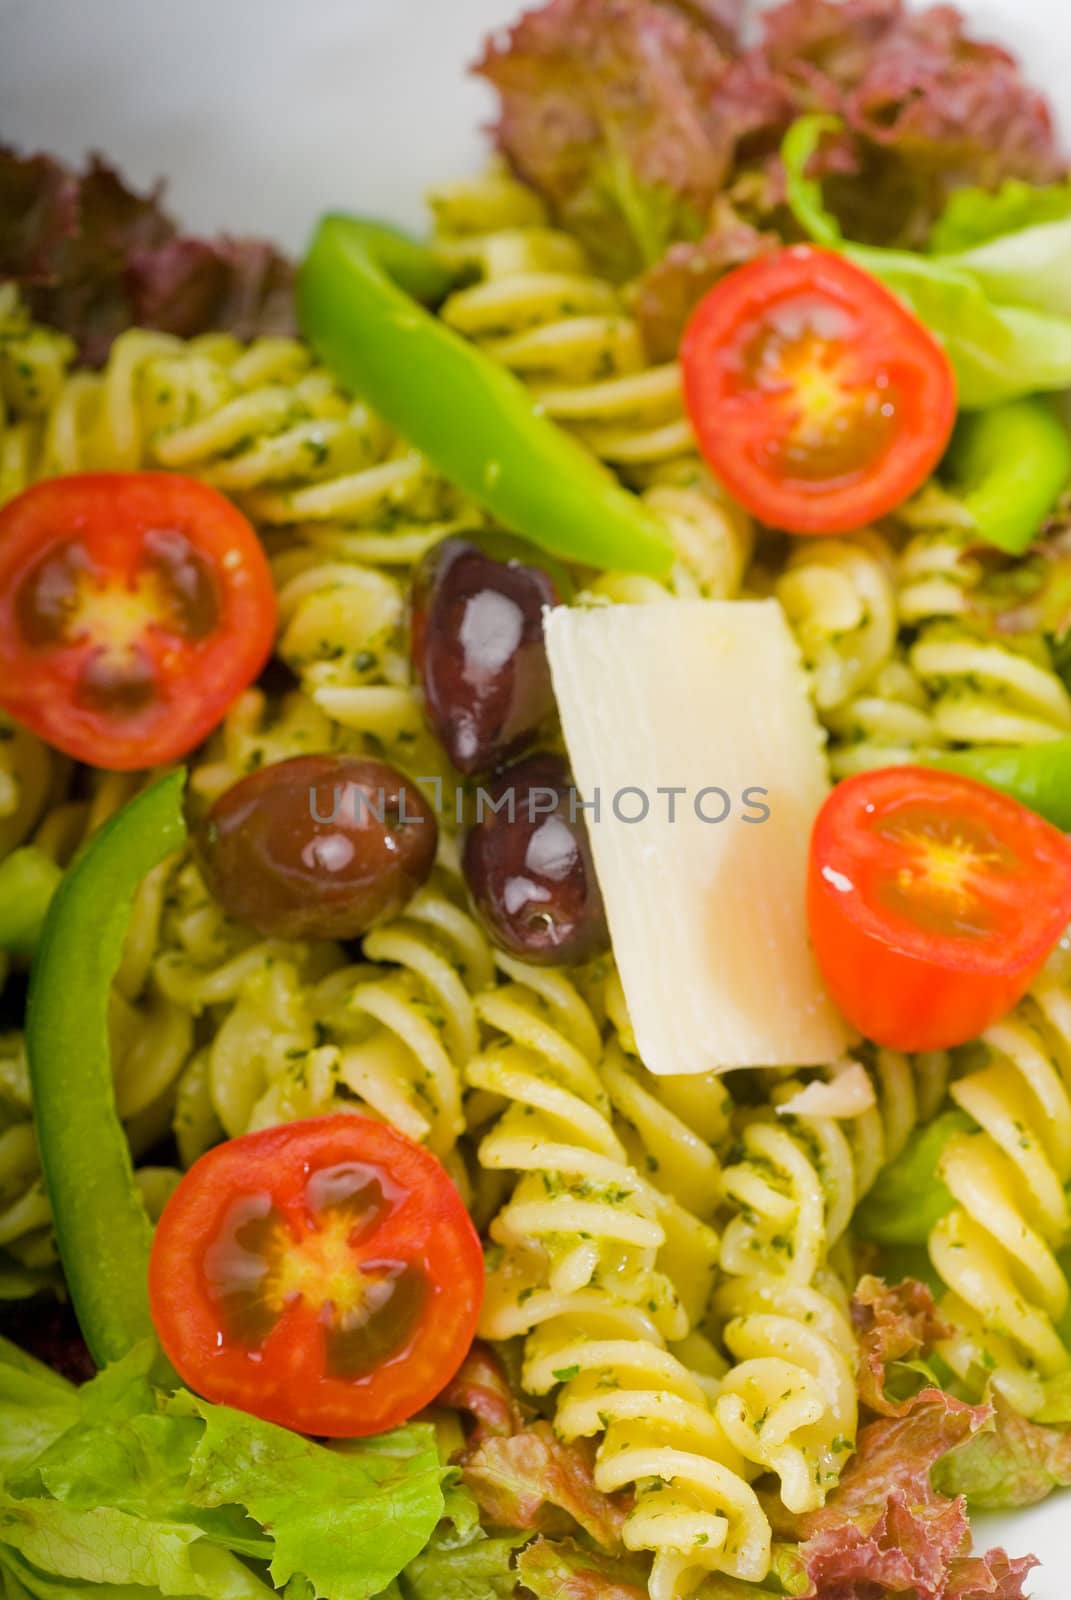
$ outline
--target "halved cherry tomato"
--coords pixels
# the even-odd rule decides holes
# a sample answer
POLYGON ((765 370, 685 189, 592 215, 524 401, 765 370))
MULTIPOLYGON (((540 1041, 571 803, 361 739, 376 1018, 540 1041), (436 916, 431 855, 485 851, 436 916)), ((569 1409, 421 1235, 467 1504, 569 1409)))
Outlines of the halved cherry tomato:
POLYGON ((0 705, 50 744, 94 766, 120 771, 151 766, 184 756, 210 732, 242 689, 257 676, 272 649, 276 612, 271 574, 263 548, 248 520, 216 490, 183 476, 160 473, 101 473, 46 480, 27 489, 0 511, 0 705))
POLYGON ((812 834, 808 888, 808 914, 812 943, 830 994, 843 1014, 867 1037, 892 1048, 915 1051, 952 1047, 974 1038, 1019 1000, 1071 919, 1071 843, 1058 829, 1007 795, 959 774, 902 766, 863 773, 838 784, 820 810, 812 834))
POLYGON ((901 504, 932 472, 949 442, 956 413, 955 377, 947 355, 929 332, 882 284, 837 254, 798 245, 765 255, 727 275, 706 294, 688 324, 681 347, 686 404, 702 451, 725 486, 755 516, 771 526, 799 533, 837 533, 859 528, 901 504))
POLYGON ((481 1306, 484 1269, 480 1241, 456 1189, 436 1157, 397 1131, 361 1115, 338 1114, 284 1125, 231 1139, 199 1158, 174 1191, 155 1230, 148 1285, 154 1324, 165 1351, 183 1380, 201 1395, 307 1434, 358 1438, 389 1429, 427 1405, 458 1370, 473 1339, 481 1306))

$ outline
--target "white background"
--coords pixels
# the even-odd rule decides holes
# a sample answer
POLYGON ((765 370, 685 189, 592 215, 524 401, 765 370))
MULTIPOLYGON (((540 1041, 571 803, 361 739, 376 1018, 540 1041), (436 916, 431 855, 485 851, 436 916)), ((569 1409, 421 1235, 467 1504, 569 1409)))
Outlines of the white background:
MULTIPOLYGON (((353 208, 419 226, 424 185, 479 169, 483 147, 479 130, 491 114, 490 95, 464 71, 478 53, 483 33, 515 16, 520 0, 0 0, 0 139, 75 157, 92 148, 108 153, 140 184, 166 173, 173 211, 189 226, 209 232, 263 232, 298 250, 320 210, 353 208)), ((977 27, 1018 51, 1049 95, 1071 134, 1071 0, 959 0, 977 27)), ((979 1519, 978 1544, 1002 1541, 1013 1554, 1031 1549, 1047 1563, 1034 1588, 1035 1600, 1066 1600, 1071 1588, 1071 1494, 1011 1517, 979 1519)))

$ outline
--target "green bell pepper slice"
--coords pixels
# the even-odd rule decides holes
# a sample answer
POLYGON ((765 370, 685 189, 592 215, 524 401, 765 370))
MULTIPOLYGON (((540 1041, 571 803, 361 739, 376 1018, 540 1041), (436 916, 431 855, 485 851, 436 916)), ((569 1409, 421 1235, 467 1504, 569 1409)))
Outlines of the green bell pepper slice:
POLYGON ((1011 554, 1021 554, 1030 546, 1071 479, 1071 435, 1048 403, 1036 397, 1014 400, 961 417, 942 471, 970 515, 981 540, 1011 554))
POLYGON ((321 219, 298 277, 298 315, 305 337, 346 388, 365 397, 375 410, 449 479, 509 529, 558 557, 597 568, 618 568, 664 578, 675 556, 667 529, 584 448, 540 413, 536 400, 514 376, 432 316, 419 302, 436 303, 449 291, 455 277, 432 252, 391 227, 346 215, 329 215, 321 219))
POLYGON ((110 988, 120 961, 137 888, 149 870, 182 845, 187 835, 181 807, 185 774, 178 770, 139 794, 96 833, 65 875, 49 907, 31 971, 27 1018, 27 1048, 39 1147, 62 1263, 82 1332, 98 1366, 120 1358, 139 1340, 154 1335, 146 1283, 152 1227, 135 1183, 129 1145, 117 1112, 113 1084, 108 1017, 110 988))
POLYGON ((1009 794, 1065 832, 1071 832, 1071 736, 1033 745, 1010 747, 976 747, 930 759, 925 764, 973 777, 1009 794))
POLYGON ((33 955, 49 903, 62 877, 61 870, 52 858, 35 846, 27 845, 13 851, 0 862, 0 950, 17 957, 27 958, 33 955))

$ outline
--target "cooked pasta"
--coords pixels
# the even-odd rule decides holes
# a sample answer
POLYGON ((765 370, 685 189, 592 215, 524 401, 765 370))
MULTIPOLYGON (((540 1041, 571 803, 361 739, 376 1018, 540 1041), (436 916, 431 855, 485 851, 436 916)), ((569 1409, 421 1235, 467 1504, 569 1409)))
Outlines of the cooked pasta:
POLYGON ((982 581, 985 572, 973 542, 970 518, 957 500, 932 483, 897 513, 897 524, 907 536, 897 562, 897 609, 901 623, 911 627, 939 617, 951 618, 969 615, 972 595, 982 581))
POLYGON ((351 557, 409 562, 416 548, 434 539, 463 509, 455 492, 414 452, 400 445, 367 407, 346 397, 298 340, 261 339, 246 347, 227 335, 206 335, 188 342, 136 329, 119 336, 102 373, 67 372, 74 352, 69 340, 29 323, 10 286, 0 287, 0 393, 4 400, 0 485, 6 498, 35 478, 80 470, 164 468, 201 478, 235 498, 259 523, 305 531, 316 540, 347 539, 351 557))
MULTIPOLYGON (((449 766, 424 728, 408 679, 402 585, 389 568, 407 565, 440 536, 481 520, 414 454, 400 447, 365 407, 347 400, 297 341, 270 338, 246 347, 223 335, 184 342, 135 330, 118 339, 103 372, 68 374, 69 343, 34 329, 6 290, 2 326, 7 374, 35 362, 35 379, 4 379, 4 393, 18 428, 19 473, 5 477, 13 493, 32 477, 87 468, 163 467, 199 476, 234 497, 272 533, 280 615, 279 652, 302 686, 278 699, 252 688, 233 705, 189 781, 195 803, 203 808, 247 773, 295 755, 331 751, 383 751, 429 781, 450 782, 449 766)), ((493 975, 485 943, 456 896, 449 867, 406 908, 406 916, 368 936, 361 966, 347 967, 339 950, 264 941, 226 923, 189 862, 175 877, 157 948, 151 950, 152 1012, 132 1014, 116 999, 116 1028, 137 1044, 127 1076, 135 1099, 181 1069, 175 1125, 184 1161, 192 1160, 219 1137, 343 1105, 364 1106, 449 1155, 462 1128, 459 1068, 478 1042, 471 995, 493 975)), ((0 747, 13 773, 3 794, 11 843, 28 831, 55 762, 44 747, 20 732, 0 747)), ((81 836, 112 807, 97 800, 68 802, 52 811, 37 838, 57 858, 67 861, 81 836)), ((103 785, 117 805, 134 790, 135 781, 116 778, 103 785)))
MULTIPOLYGON (((961 1052, 909 1055, 863 1041, 849 1061, 655 1077, 641 1060, 611 953, 566 969, 504 954, 461 845, 473 786, 455 771, 425 718, 409 635, 413 567, 446 536, 495 529, 490 519, 293 339, 121 332, 100 371, 78 369, 69 339, 32 323, 13 286, 0 285, 0 505, 39 480, 85 471, 164 470, 211 484, 246 513, 265 600, 276 597, 277 631, 271 669, 234 699, 188 763, 190 845, 149 872, 138 892, 110 1006, 114 1092, 149 1213, 157 1218, 180 1174, 156 1160, 170 1139, 185 1169, 222 1141, 307 1118, 354 1112, 395 1128, 440 1158, 485 1242, 479 1246, 447 1180, 433 1163, 487 1279, 479 1334, 498 1346, 518 1391, 586 1465, 587 1487, 620 1499, 623 1548, 642 1557, 652 1600, 689 1600, 768 1580, 775 1532, 825 1505, 856 1448, 860 1361, 851 1302, 860 1274, 852 1217, 882 1170, 951 1099, 976 1125, 945 1146, 939 1172, 953 1203, 928 1239, 949 1332, 938 1349, 959 1393, 982 1400, 991 1387, 1027 1418, 1041 1413, 1071 1358, 1063 1341, 1070 1289, 1059 1257, 1071 1228, 1071 983, 1054 963, 1013 1013, 961 1052), (228 897, 211 854, 226 829, 207 812, 250 774, 308 755, 386 759, 434 801, 439 840, 388 915, 325 922, 263 918, 228 897), (312 925, 325 937, 283 937, 312 925)), ((665 579, 571 565, 580 605, 672 605, 679 600, 774 596, 795 632, 835 778, 975 744, 1034 744, 1071 734, 1071 696, 1046 631, 1000 632, 986 607, 1000 559, 982 556, 962 505, 932 483, 892 517, 841 536, 798 539, 760 528, 720 485, 696 446, 677 361, 652 362, 625 290, 604 278, 531 189, 499 169, 432 194, 435 251, 458 274, 438 313, 447 326, 516 376, 550 418, 614 473, 667 529, 676 558, 665 579)), ((0 857, 29 842, 65 869, 88 838, 159 772, 94 772, 0 717, 0 857)), ((0 1034, 0 1267, 32 1290, 56 1268, 56 1247, 35 1136, 25 1039, 16 1029, 0 1034)), ((518 740, 504 736, 486 764, 496 783, 516 754, 563 752, 541 657, 538 708, 518 740)), ((526 614, 505 604, 485 637, 489 681, 513 655, 526 614)), ((483 1438, 453 1419, 442 1432, 468 1467, 483 1438)), ((295 836, 293 878, 308 866, 303 793, 295 836)), ((21 948, 0 971, 4 1002, 19 993, 21 948)), ((348 1317, 381 1309, 361 1279, 348 1317)), ((465 653, 458 670, 471 687, 484 663, 465 653)))
POLYGON ((260 689, 251 689, 240 695, 230 708, 191 775, 191 791, 208 804, 249 772, 297 756, 347 747, 339 729, 323 711, 303 693, 293 692, 271 701, 260 689))
POLYGON ((705 1221, 713 1219, 722 1200, 721 1166, 716 1152, 726 1145, 730 1127, 731 1101, 723 1079, 712 1073, 654 1078, 640 1065, 619 979, 615 971, 607 981, 606 1011, 616 1030, 618 1047, 606 1053, 599 1071, 614 1110, 616 1130, 635 1169, 645 1173, 655 1187, 666 1191, 690 1212, 705 1221))
POLYGON ((719 1392, 716 1415, 734 1447, 757 1468, 777 1473, 784 1503, 797 1513, 821 1506, 854 1445, 856 1422, 854 1344, 841 1301, 824 1267, 826 1252, 835 1235, 837 1200, 853 1202, 838 1186, 855 1179, 849 1141, 831 1119, 803 1119, 796 1129, 757 1116, 743 1127, 741 1159, 727 1167, 722 1181, 734 1211, 723 1233, 721 1268, 730 1280, 715 1293, 715 1308, 725 1322, 722 1337, 736 1363, 719 1392), (826 1183, 833 1202, 827 1205, 826 1183))
POLYGON ((484 937, 459 899, 451 874, 445 867, 414 896, 401 916, 375 929, 364 939, 364 955, 379 965, 342 1002, 346 1022, 339 1029, 360 1025, 351 1047, 342 1050, 340 1071, 348 1087, 390 1120, 428 1143, 441 1157, 449 1153, 464 1127, 461 1104, 462 1071, 478 1042, 472 991, 480 991, 492 978, 491 960, 484 937), (368 1037, 369 1022, 376 1026, 368 1037), (403 1113, 402 1096, 409 1108, 403 1113))
POLYGON ((0 717, 0 858, 24 842, 43 813, 62 770, 62 764, 42 741, 4 717, 0 717))
POLYGON ((804 658, 811 671, 815 702, 822 713, 836 709, 868 687, 892 655, 897 630, 896 603, 891 552, 878 534, 870 531, 848 538, 803 540, 791 554, 775 589, 799 641, 804 658))
POLYGON ((31 323, 13 283, 0 283, 0 505, 21 491, 37 476, 45 419, 63 389, 75 353, 73 343, 62 334, 31 323))
POLYGON ((44 426, 37 475, 88 469, 158 466, 202 478, 247 504, 260 521, 275 525, 327 520, 360 523, 438 509, 450 492, 412 452, 392 460, 390 436, 360 403, 348 401, 296 340, 260 340, 247 348, 224 336, 206 336, 185 344, 168 336, 132 330, 119 338, 101 375, 78 374, 56 397, 44 426))
MULTIPOLYGON (((731 504, 699 461, 684 410, 677 362, 651 367, 636 322, 625 312, 619 291, 591 271, 581 246, 570 236, 547 227, 547 218, 529 190, 496 172, 483 179, 434 191, 430 199, 437 226, 436 245, 448 258, 478 269, 482 281, 453 293, 442 306, 442 319, 519 376, 535 393, 541 409, 639 487, 645 500, 670 530, 679 557, 668 587, 672 594, 728 597, 738 593, 751 552, 754 531, 749 516, 731 504)), ((637 603, 666 597, 666 587, 632 574, 609 573, 592 581, 591 592, 616 601, 637 603)))
MULTIPOLYGON (((849 1272, 847 1285, 838 1279, 839 1249, 855 1208, 883 1165, 901 1151, 917 1120, 931 1117, 941 1102, 948 1066, 944 1056, 924 1057, 913 1063, 898 1052, 875 1050, 869 1064, 872 1092, 842 1120, 824 1115, 788 1114, 787 1101, 799 1093, 799 1085, 780 1083, 772 1096, 786 1111, 763 1109, 743 1116, 738 1158, 725 1168, 722 1179, 731 1212, 723 1232, 720 1265, 728 1280, 714 1294, 714 1308, 725 1323, 721 1337, 736 1363, 721 1386, 716 1412, 729 1440, 754 1467, 778 1474, 783 1502, 797 1513, 818 1508, 835 1484, 853 1449, 856 1425, 855 1348, 845 1300, 855 1277, 849 1272)), ((835 1084, 844 1067, 823 1075, 835 1084)))
POLYGON ((212 1023, 209 1041, 190 1063, 179 1087, 176 1127, 183 1158, 189 1162, 218 1138, 348 1107, 383 1118, 448 1159, 462 1130, 461 1069, 478 1044, 473 995, 491 981, 492 969, 485 939, 459 900, 445 845, 443 865, 398 917, 372 930, 363 941, 363 962, 351 965, 337 945, 260 939, 228 922, 206 891, 192 862, 180 870, 162 948, 155 961, 156 977, 167 996, 212 1023))
POLYGON ((33 1128, 29 1082, 24 1043, 19 1033, 0 1036, 0 1250, 27 1268, 49 1267, 56 1258, 50 1234, 51 1216, 42 1181, 33 1128))
POLYGON ((693 450, 692 432, 684 413, 678 364, 650 366, 637 323, 626 313, 616 288, 591 272, 581 245, 567 235, 547 229, 545 215, 525 187, 493 172, 488 178, 432 192, 430 201, 437 226, 436 245, 455 259, 478 267, 483 281, 450 295, 441 310, 444 322, 475 341, 532 387, 547 415, 569 427, 601 457, 622 469, 643 469, 693 450))
POLYGON ((829 759, 832 775, 837 779, 872 768, 917 761, 947 748, 947 741, 935 722, 930 694, 910 665, 903 645, 898 643, 887 661, 879 667, 874 677, 858 695, 825 712, 822 720, 830 734, 829 759))
POLYGON ((393 687, 408 687, 408 664, 404 650, 405 592, 400 579, 377 569, 350 561, 326 561, 315 552, 298 548, 286 552, 275 561, 273 574, 278 594, 280 635, 278 651, 314 699, 319 689, 363 687, 381 681, 393 687))
POLYGON ((213 335, 187 342, 134 329, 118 339, 102 373, 65 373, 73 351, 67 341, 30 325, 7 289, 0 310, 0 341, 8 373, 32 367, 34 381, 5 378, 3 391, 19 436, 11 451, 23 465, 2 479, 13 493, 32 478, 84 469, 162 467, 199 477, 228 493, 284 543, 277 556, 282 632, 279 651, 308 691, 308 702, 293 696, 277 710, 252 690, 233 707, 215 745, 219 755, 194 775, 194 788, 209 800, 254 765, 312 749, 361 748, 347 729, 412 759, 412 769, 445 779, 446 767, 433 740, 419 740, 421 720, 409 688, 401 635, 403 606, 399 581, 371 564, 406 565, 448 531, 481 521, 417 455, 400 447, 365 406, 348 400, 300 342, 265 338, 245 348, 232 338, 213 335))
POLYGON ((988 627, 971 597, 985 593, 986 571, 973 546, 971 529, 956 501, 933 486, 900 513, 898 523, 910 535, 900 551, 873 531, 839 539, 807 540, 795 548, 775 585, 812 674, 816 705, 830 736, 830 765, 836 778, 873 767, 928 758, 946 748, 982 743, 1022 744, 1054 739, 1071 731, 1071 697, 1056 669, 1050 644, 1039 631, 1009 638, 988 627))
POLYGON ((909 655, 911 667, 933 698, 933 720, 940 734, 953 743, 1030 744, 1071 734, 1071 696, 1055 669, 1049 645, 1042 637, 1022 638, 1013 644, 956 624, 939 622, 922 629, 909 655))
POLYGON ((795 631, 811 674, 816 707, 830 735, 830 766, 835 777, 877 766, 917 759, 941 748, 947 741, 934 720, 929 692, 911 665, 898 633, 896 557, 884 536, 869 529, 849 538, 803 540, 791 555, 774 588, 795 631))
POLYGON ((666 524, 678 556, 667 584, 632 573, 605 572, 587 581, 585 593, 620 603, 650 603, 676 597, 732 598, 740 592, 754 546, 754 527, 748 515, 730 503, 707 470, 694 455, 687 455, 654 468, 642 496, 652 511, 666 524))
POLYGON ((980 1047, 981 1063, 951 1083, 951 1098, 978 1124, 978 1131, 954 1137, 943 1153, 940 1172, 956 1204, 936 1225, 929 1240, 932 1261, 950 1291, 941 1308, 955 1330, 941 1351, 963 1381, 979 1389, 988 1381, 1018 1410, 1030 1416, 1044 1403, 1044 1381, 1068 1369, 1071 1357, 1055 1327, 1068 1307, 1068 1281, 1056 1257, 1071 1224, 1065 1187, 1071 1177, 1071 995, 1064 980, 1047 973, 1011 1016, 985 1030, 980 1047))
POLYGON ((318 729, 318 749, 347 749, 387 755, 397 766, 434 789, 437 809, 447 823, 458 821, 458 782, 438 741, 428 731, 414 687, 407 651, 406 595, 399 579, 389 572, 346 559, 327 560, 308 547, 294 547, 275 560, 281 633, 277 651, 297 677, 305 694, 293 697, 294 714, 318 729))
POLYGON ((1010 637, 987 627, 983 608, 974 602, 986 592, 987 577, 970 524, 963 526, 963 512, 952 498, 933 487, 899 514, 902 521, 915 531, 900 554, 897 576, 900 622, 918 632, 907 654, 911 669, 931 699, 933 724, 942 743, 1028 744, 1058 738, 1071 732, 1071 696, 1055 668, 1050 641, 1039 631, 1010 637))
POLYGON ((919 1057, 914 1063, 897 1051, 874 1050, 870 1076, 875 1090, 863 1110, 852 1109, 845 1124, 831 1116, 796 1115, 775 1110, 798 1092, 798 1084, 777 1084, 773 1094, 774 1105, 748 1116, 741 1133, 742 1160, 725 1170, 724 1183, 738 1210, 724 1230, 722 1267, 739 1274, 757 1270, 776 1273, 801 1282, 812 1281, 847 1228, 856 1204, 867 1191, 881 1167, 900 1152, 917 1121, 932 1115, 939 1105, 948 1069, 944 1054, 919 1057))
MULTIPOLYGON (((491 1339, 527 1335, 521 1383, 533 1394, 556 1393, 556 1429, 566 1439, 601 1435, 595 1466, 595 1484, 607 1493, 632 1485, 637 1495, 622 1535, 628 1548, 655 1552, 650 1588, 655 1600, 687 1595, 705 1571, 758 1580, 769 1565, 770 1529, 713 1412, 712 1399, 723 1364, 700 1330, 717 1257, 717 1235, 707 1221, 718 1200, 717 1166, 694 1132, 637 1079, 616 1043, 605 1053, 592 1013, 573 984, 559 974, 533 970, 504 957, 498 960, 509 982, 478 997, 477 1010, 492 1040, 467 1066, 468 1083, 509 1106, 480 1143, 479 1160, 490 1169, 521 1173, 520 1182, 489 1230, 500 1254, 490 1269, 482 1328, 491 1339), (642 1174, 630 1161, 627 1144, 652 1132, 642 1174), (622 1137, 614 1123, 617 1108, 625 1125, 622 1137)), ((706 1128, 724 1127, 724 1090, 708 1083, 707 1094, 706 1128)))

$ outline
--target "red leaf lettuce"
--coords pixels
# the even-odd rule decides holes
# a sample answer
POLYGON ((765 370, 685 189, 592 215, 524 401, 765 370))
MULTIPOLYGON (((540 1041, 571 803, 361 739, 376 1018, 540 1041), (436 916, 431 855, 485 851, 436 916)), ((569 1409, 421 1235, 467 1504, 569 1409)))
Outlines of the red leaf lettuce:
POLYGON ((221 329, 244 339, 263 333, 294 332, 291 265, 271 244, 253 239, 201 239, 181 234, 163 207, 161 185, 146 194, 137 193, 97 155, 81 174, 44 155, 24 156, 0 146, 0 278, 18 282, 34 317, 68 333, 76 342, 82 359, 96 365, 104 361, 116 336, 135 324, 185 336, 221 329))

